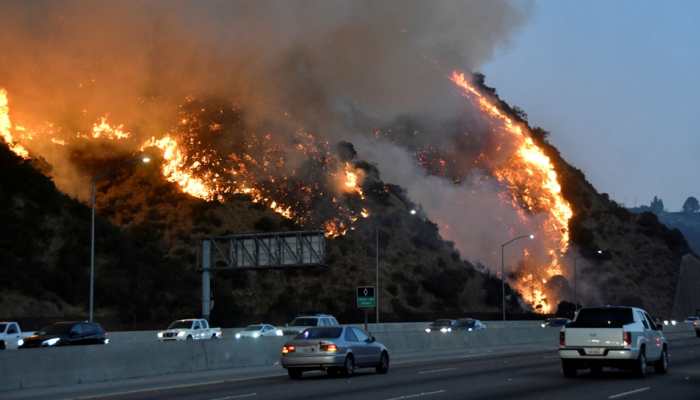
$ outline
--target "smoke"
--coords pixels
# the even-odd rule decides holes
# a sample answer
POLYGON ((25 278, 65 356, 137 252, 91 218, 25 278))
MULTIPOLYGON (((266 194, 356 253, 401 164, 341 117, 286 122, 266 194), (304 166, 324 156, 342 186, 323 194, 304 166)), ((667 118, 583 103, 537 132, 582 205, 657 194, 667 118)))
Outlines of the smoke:
MULTIPOLYGON (((471 173, 469 177, 458 184, 439 176, 430 175, 421 167, 416 164, 415 157, 407 152, 404 148, 392 143, 364 138, 355 138, 354 143, 360 154, 378 166, 384 180, 397 184, 405 188, 409 197, 419 203, 427 217, 438 224, 442 236, 446 239, 454 242, 460 253, 473 261, 482 263, 491 269, 494 274, 500 273, 500 245, 511 238, 520 235, 533 233, 537 234, 542 225, 542 216, 526 214, 509 203, 507 194, 495 178, 476 170, 471 173)), ((515 271, 522 256, 522 248, 514 247, 507 248, 506 273, 515 271)), ((538 246, 539 242, 528 242, 527 247, 533 257, 546 259, 543 249, 538 246)))

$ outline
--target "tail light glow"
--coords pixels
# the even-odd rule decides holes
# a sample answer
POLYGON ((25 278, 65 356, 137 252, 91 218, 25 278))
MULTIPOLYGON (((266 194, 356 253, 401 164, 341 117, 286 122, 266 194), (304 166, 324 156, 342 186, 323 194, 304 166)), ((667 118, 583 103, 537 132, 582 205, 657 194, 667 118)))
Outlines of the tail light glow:
POLYGON ((328 352, 337 352, 337 350, 338 350, 336 345, 331 343, 332 344, 322 344, 320 347, 321 351, 328 352))
POLYGON ((566 337, 565 336, 565 332, 563 331, 561 331, 559 337, 559 343, 560 347, 564 347, 565 345, 565 341, 566 337))
POLYGON ((632 343, 632 337, 631 332, 623 332, 623 346, 626 347, 630 347, 632 343))
POLYGON ((291 345, 284 345, 282 349, 282 354, 286 354, 290 353, 295 352, 296 349, 295 346, 291 345))

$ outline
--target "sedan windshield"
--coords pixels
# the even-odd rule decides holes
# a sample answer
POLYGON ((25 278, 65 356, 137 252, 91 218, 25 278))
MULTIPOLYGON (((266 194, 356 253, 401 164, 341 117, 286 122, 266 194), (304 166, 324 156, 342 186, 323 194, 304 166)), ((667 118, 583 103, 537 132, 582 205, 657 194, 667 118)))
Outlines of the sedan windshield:
POLYGON ((318 324, 318 319, 316 318, 296 318, 291 322, 290 326, 317 326, 318 324))
POLYGON ((304 330, 303 332, 295 337, 295 339, 332 339, 339 338, 342 332, 343 328, 339 327, 327 327, 325 328, 312 328, 304 330))
POLYGON ((36 335, 55 335, 68 334, 72 328, 73 324, 59 323, 55 323, 57 324, 50 325, 43 328, 36 332, 36 335))
POLYGON ((243 330, 248 331, 258 331, 262 329, 262 326, 260 325, 252 325, 248 326, 243 330))
POLYGON ((190 329, 192 325, 192 321, 175 321, 169 325, 168 329, 190 329))

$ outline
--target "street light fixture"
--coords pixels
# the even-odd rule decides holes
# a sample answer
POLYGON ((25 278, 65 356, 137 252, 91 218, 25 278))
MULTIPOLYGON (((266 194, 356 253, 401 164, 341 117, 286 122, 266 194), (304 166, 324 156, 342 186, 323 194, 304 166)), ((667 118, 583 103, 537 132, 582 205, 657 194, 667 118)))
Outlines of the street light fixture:
MULTIPOLYGON (((89 321, 93 323, 94 311, 94 286, 95 264, 95 222, 96 200, 96 182, 101 179, 111 174, 114 171, 105 171, 101 173, 93 175, 91 182, 91 244, 90 277, 89 309, 89 321)), ((148 164, 152 159, 148 156, 144 156, 139 160, 144 164, 148 164)), ((130 164, 131 163, 136 163, 137 159, 128 159, 118 165, 130 164)))
POLYGON ((505 285, 504 262, 504 251, 506 246, 516 241, 527 238, 532 240, 536 237, 533 233, 528 235, 524 235, 516 237, 506 242, 501 245, 501 272, 502 294, 502 318, 504 322, 506 319, 506 313, 505 292, 505 285))

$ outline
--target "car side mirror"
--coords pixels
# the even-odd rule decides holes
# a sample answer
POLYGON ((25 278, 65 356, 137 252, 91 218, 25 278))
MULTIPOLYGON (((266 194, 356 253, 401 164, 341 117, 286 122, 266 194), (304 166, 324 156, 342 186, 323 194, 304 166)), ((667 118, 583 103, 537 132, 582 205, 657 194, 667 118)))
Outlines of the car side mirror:
POLYGON ((376 341, 376 338, 373 336, 369 336, 368 340, 367 338, 367 343, 372 343, 376 341))

